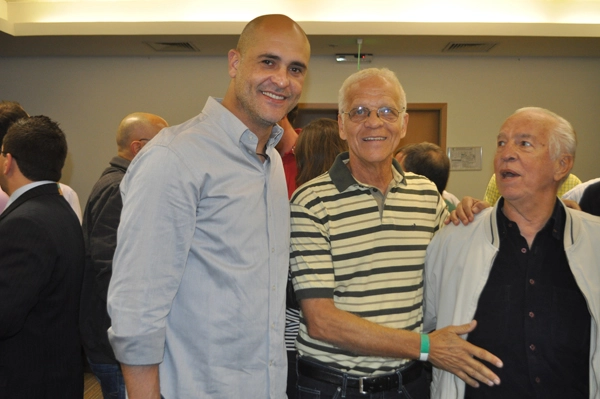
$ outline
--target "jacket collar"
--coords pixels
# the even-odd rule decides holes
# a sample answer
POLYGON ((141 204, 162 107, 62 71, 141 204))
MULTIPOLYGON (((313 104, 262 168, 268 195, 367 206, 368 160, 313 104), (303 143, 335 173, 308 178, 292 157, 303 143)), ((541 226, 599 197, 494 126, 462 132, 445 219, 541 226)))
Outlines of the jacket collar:
POLYGON ((31 199, 43 195, 60 195, 58 187, 58 183, 53 182, 37 186, 32 188, 21 195, 4 210, 0 215, 0 221, 4 218, 14 210, 18 208, 22 204, 31 199))
MULTIPOLYGON (((503 198, 500 198, 496 203, 484 222, 485 228, 484 230, 489 242, 498 250, 500 243, 500 236, 498 228, 497 212, 499 208, 504 202, 503 198)), ((561 206, 562 205, 565 211, 564 230, 563 242, 564 242, 565 249, 573 245, 577 239, 577 235, 579 234, 579 225, 574 225, 573 220, 574 212, 576 212, 565 205, 559 197, 558 200, 561 206)), ((557 208, 555 206, 555 214, 557 208)))

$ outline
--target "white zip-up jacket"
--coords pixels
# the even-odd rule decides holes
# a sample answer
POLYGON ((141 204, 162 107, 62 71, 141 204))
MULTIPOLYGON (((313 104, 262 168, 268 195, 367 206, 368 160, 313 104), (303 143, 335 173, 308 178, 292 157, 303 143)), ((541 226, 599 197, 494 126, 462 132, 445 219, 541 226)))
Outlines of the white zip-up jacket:
MULTIPOLYGON (((486 283, 500 244, 500 240, 497 225, 497 201, 496 206, 483 210, 470 225, 447 226, 437 233, 428 247, 425 263, 425 303, 424 332, 452 325, 461 325, 471 322, 474 316, 480 295, 486 283)), ((600 313, 600 218, 565 207, 566 213, 564 236, 564 246, 568 262, 576 281, 586 300, 591 319, 589 369, 589 398, 600 399, 600 333, 599 329, 600 313)), ((431 399, 463 399, 465 391, 465 383, 453 374, 434 367, 431 399)))

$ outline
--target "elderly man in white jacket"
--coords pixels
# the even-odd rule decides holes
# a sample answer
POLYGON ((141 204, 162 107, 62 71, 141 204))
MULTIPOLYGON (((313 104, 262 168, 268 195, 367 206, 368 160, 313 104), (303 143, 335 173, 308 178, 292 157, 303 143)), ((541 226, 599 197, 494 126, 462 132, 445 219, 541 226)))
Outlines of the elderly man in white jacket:
POLYGON ((438 233, 428 247, 425 266, 425 330, 466 323, 475 319, 479 325, 466 338, 469 342, 488 350, 500 358, 504 365, 501 369, 489 366, 501 379, 500 385, 471 388, 453 374, 434 368, 432 398, 593 398, 600 399, 600 334, 598 330, 600 315, 600 267, 596 264, 600 256, 600 219, 566 207, 556 196, 558 187, 571 170, 575 156, 576 136, 570 124, 558 115, 542 108, 524 108, 517 111, 505 121, 498 136, 494 167, 502 199, 492 208, 484 209, 469 226, 449 226, 438 233))

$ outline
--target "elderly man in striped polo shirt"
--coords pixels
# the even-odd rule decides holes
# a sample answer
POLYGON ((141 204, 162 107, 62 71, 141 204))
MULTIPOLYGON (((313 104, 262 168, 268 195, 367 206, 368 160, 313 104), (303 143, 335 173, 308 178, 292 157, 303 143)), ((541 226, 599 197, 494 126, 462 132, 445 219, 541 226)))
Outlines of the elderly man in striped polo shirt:
POLYGON ((340 154, 329 172, 299 187, 291 198, 291 265, 295 289, 302 308, 301 326, 297 342, 300 357, 298 361, 298 397, 349 398, 425 398, 429 396, 429 388, 419 360, 428 360, 437 367, 454 373, 470 385, 499 383, 498 377, 473 356, 501 367, 501 361, 490 353, 467 342, 458 336, 476 328, 474 322, 460 326, 450 326, 427 335, 422 333, 423 306, 423 265, 427 246, 436 232, 443 227, 447 213, 445 205, 434 184, 422 176, 404 172, 392 156, 407 128, 406 98, 400 82, 391 70, 370 68, 350 75, 339 91, 339 124, 341 137, 348 142, 349 152, 340 154))

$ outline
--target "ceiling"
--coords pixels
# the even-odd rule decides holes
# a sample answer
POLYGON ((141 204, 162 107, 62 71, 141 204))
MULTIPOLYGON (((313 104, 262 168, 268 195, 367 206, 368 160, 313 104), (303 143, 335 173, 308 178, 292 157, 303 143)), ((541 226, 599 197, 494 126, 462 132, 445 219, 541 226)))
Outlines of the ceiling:
MULTIPOLYGON (((34 36, 16 37, 0 32, 0 56, 206 56, 225 56, 228 50, 235 47, 238 35, 108 35, 34 36)), ((375 56, 449 56, 464 55, 491 56, 556 56, 579 57, 600 57, 600 38, 569 37, 478 36, 414 35, 359 35, 363 40, 360 53, 369 53, 375 56), (448 50, 449 44, 454 44, 453 49, 448 50), (485 49, 493 45, 490 50, 485 49)), ((332 55, 340 53, 356 54, 358 49, 356 43, 357 35, 309 35, 312 55, 332 55)))
POLYGON ((509 56, 600 57, 600 0, 551 1, 547 0, 497 0, 490 2, 473 0, 375 0, 367 6, 362 0, 293 0, 254 0, 251 12, 245 0, 222 0, 215 2, 186 0, 0 0, 0 56, 223 56, 236 44, 239 33, 247 21, 258 15, 271 12, 285 12, 300 23, 308 35, 313 55, 356 54, 358 49, 357 39, 362 39, 361 53, 373 54, 373 58, 380 56, 454 56, 458 55, 509 56))

